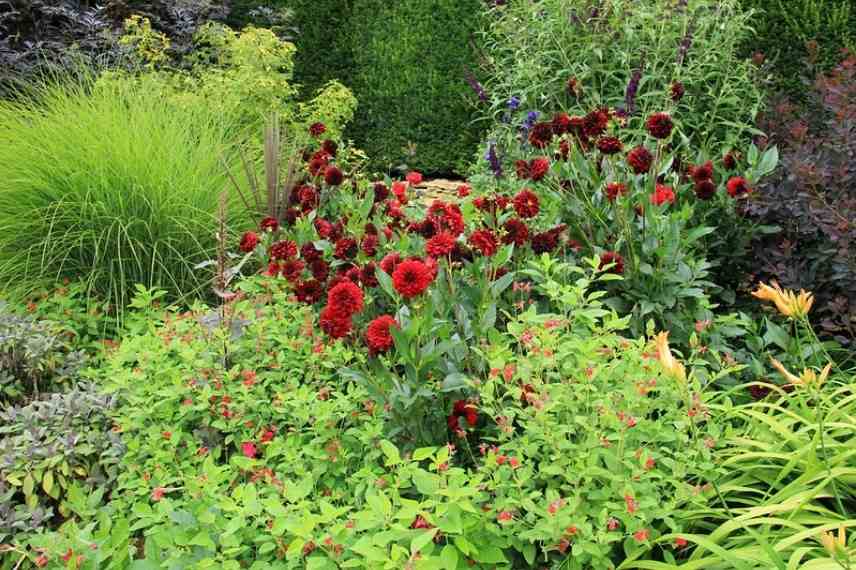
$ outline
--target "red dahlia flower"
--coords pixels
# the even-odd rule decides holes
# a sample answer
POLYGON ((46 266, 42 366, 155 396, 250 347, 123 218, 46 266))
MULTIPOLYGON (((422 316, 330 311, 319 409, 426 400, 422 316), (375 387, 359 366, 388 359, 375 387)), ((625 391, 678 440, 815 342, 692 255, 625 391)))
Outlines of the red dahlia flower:
POLYGON ((561 139, 559 146, 559 150, 556 156, 557 159, 565 161, 568 159, 570 153, 571 147, 570 142, 565 139, 561 139))
POLYGON ((426 253, 430 256, 436 258, 444 257, 450 254, 453 250, 455 246, 455 236, 447 232, 440 232, 431 238, 426 244, 426 253))
POLYGON ((529 238, 529 229, 523 221, 517 218, 511 218, 502 226, 505 231, 505 235, 503 238, 503 243, 508 244, 512 243, 519 247, 525 245, 529 238))
POLYGON ((324 172, 328 165, 327 155, 325 154, 322 156, 316 156, 311 159, 307 167, 310 175, 314 177, 319 176, 323 172, 324 172))
POLYGON ((728 181, 726 186, 728 194, 734 198, 745 195, 751 192, 751 189, 748 185, 748 183, 744 177, 731 177, 728 181))
POLYGON ((679 102, 683 97, 685 93, 684 85, 681 82, 677 81, 671 84, 670 91, 671 99, 676 102, 679 102))
POLYGON ((387 274, 392 275, 395 270, 397 266, 401 261, 401 257, 399 253, 395 252, 392 252, 388 254, 381 260, 380 265, 381 269, 387 274))
POLYGON ((529 163, 526 161, 521 159, 515 161, 515 168, 516 174, 518 179, 523 180, 530 178, 529 163))
POLYGON ((712 161, 708 161, 702 165, 695 167, 690 167, 690 172, 694 182, 698 183, 707 180, 712 180, 713 174, 713 165, 712 161))
POLYGON ((622 142, 616 137, 610 136, 600 138, 597 142, 597 147, 603 154, 610 155, 616 154, 622 151, 622 142))
POLYGON ((390 331, 391 327, 399 328, 399 325, 394 317, 390 315, 381 315, 370 322, 366 329, 365 336, 366 342, 372 355, 376 355, 387 351, 393 346, 394 342, 392 335, 390 331))
POLYGON ((333 157, 337 155, 338 148, 338 144, 331 140, 327 139, 322 142, 321 148, 324 152, 333 157))
POLYGON ((619 253, 611 251, 603 253, 600 257, 599 269, 603 269, 607 266, 614 263, 615 265, 606 271, 610 273, 619 274, 623 274, 624 270, 624 262, 623 258, 619 253))
POLYGON ((723 157, 723 166, 728 170, 732 170, 736 168, 737 164, 737 153, 733 150, 726 153, 723 157))
POLYGON ((528 139, 530 143, 537 148, 545 148, 552 142, 553 134, 553 128, 550 123, 540 122, 534 125, 530 131, 528 139))
POLYGON ((528 166, 530 178, 534 181, 539 181, 548 173, 550 166, 549 160, 545 157, 538 157, 531 160, 528 166))
POLYGON ((374 202, 377 203, 381 202, 386 199, 389 195, 389 189, 385 184, 381 182, 376 182, 373 187, 374 197, 374 202))
POLYGON ((408 183, 412 186, 418 186, 423 181, 423 177, 421 173, 417 171, 413 171, 408 173, 405 177, 408 183))
POLYGON ((468 240, 471 246, 479 251, 483 255, 488 257, 492 256, 497 252, 498 246, 497 238, 492 231, 485 229, 473 231, 468 240))
POLYGON ((297 281, 300 277, 305 266, 304 262, 298 259, 289 259, 282 264, 281 273, 288 281, 293 282, 297 281))
POLYGON ((654 193, 649 197, 652 204, 659 206, 665 203, 674 204, 675 200, 675 195, 674 191, 671 187, 660 184, 656 184, 654 193))
POLYGON ((317 204, 318 194, 314 187, 308 185, 300 186, 297 192, 297 196, 301 204, 305 205, 314 206, 317 204))
POLYGON ((471 428, 476 426, 478 419, 478 415, 476 406, 464 400, 459 400, 453 403, 453 409, 451 413, 447 418, 447 425, 451 430, 456 431, 460 429, 459 422, 459 418, 465 418, 467 423, 471 428))
POLYGON ((260 223, 260 228, 263 232, 267 231, 272 232, 277 232, 279 225, 276 219, 272 217, 265 217, 260 223))
POLYGON ((319 324, 321 329, 329 336, 334 339, 342 338, 346 336, 350 333, 352 325, 350 316, 344 316, 337 312, 334 307, 328 306, 321 310, 319 317, 319 324))
POLYGON ((338 284, 328 291, 327 301, 327 305, 336 309, 338 314, 350 316, 362 311, 364 306, 364 298, 362 290, 355 284, 349 280, 338 284))
POLYGON ((513 199, 513 205, 515 210, 520 217, 526 219, 533 218, 539 213, 540 207, 539 198, 535 193, 528 189, 522 189, 513 199))
POLYGON ((363 285, 365 287, 370 288, 377 287, 379 284, 375 274, 376 270, 376 266, 374 262, 368 262, 360 269, 359 280, 363 285))
POLYGON ((342 238, 337 240, 335 246, 334 257, 341 260, 346 260, 354 258, 356 256, 358 249, 356 240, 349 238, 342 238))
POLYGON ((270 248, 269 255, 272 260, 285 260, 296 256, 298 251, 296 243, 290 240, 283 240, 273 244, 270 248))
POLYGON ((313 137, 317 137, 326 132, 326 126, 321 122, 316 122, 309 126, 309 132, 313 137))
POLYGON ((457 189, 457 196, 460 198, 464 198, 470 195, 471 189, 469 185, 467 184, 461 184, 457 189))
POLYGON ((312 242, 307 242, 301 246, 300 250, 300 254, 303 259, 308 262, 312 262, 322 257, 322 252, 316 248, 312 242))
POLYGON ((664 139, 669 137, 674 126, 671 118, 669 114, 660 112, 651 115, 647 120, 646 127, 651 136, 658 139, 664 139))
POLYGON ((643 174, 650 171, 653 161, 653 155, 642 145, 635 147, 627 154, 627 162, 635 174, 643 174))
POLYGON ((312 273, 314 278, 322 282, 326 280, 329 274, 329 265, 321 258, 314 260, 310 263, 310 270, 312 273))
POLYGON ((416 260, 405 260, 398 264, 395 268, 392 274, 392 278, 394 287, 404 298, 411 298, 417 296, 426 290, 432 281, 433 277, 431 269, 423 262, 416 260))
POLYGON ((334 166, 328 166, 324 171, 324 178, 326 183, 331 186, 338 186, 342 183, 343 179, 343 175, 341 171, 338 167, 334 166))
POLYGON ((560 136, 568 132, 571 126, 571 119, 567 113, 562 112, 555 115, 552 120, 552 125, 553 131, 556 136, 560 136))
POLYGON ((401 205, 407 204, 408 201, 406 191, 408 186, 403 182, 397 181, 392 184, 392 191, 401 205))
POLYGON ((239 249, 243 252, 248 253, 253 251, 260 242, 259 236, 255 232, 249 231, 244 233, 242 237, 240 242, 239 249))
POLYGON ((379 243, 379 239, 377 234, 367 233, 363 238, 360 245, 361 249, 366 256, 372 257, 376 255, 377 251, 377 247, 379 243))
POLYGON ((305 303, 311 305, 319 301, 323 295, 323 288, 320 281, 314 279, 298 283, 295 289, 295 294, 299 302, 305 303))
POLYGON ((609 122, 610 116, 609 110, 605 108, 599 108, 588 113, 583 119, 583 133, 588 137, 599 137, 605 132, 609 122))
POLYGON ((606 184, 605 193, 606 197, 609 202, 614 202, 618 197, 627 193, 627 188, 625 184, 616 182, 606 184))
POLYGON ((561 232, 564 228, 563 226, 559 226, 550 230, 536 234, 531 239, 531 246, 534 253, 539 254, 551 252, 555 250, 558 246, 561 232))

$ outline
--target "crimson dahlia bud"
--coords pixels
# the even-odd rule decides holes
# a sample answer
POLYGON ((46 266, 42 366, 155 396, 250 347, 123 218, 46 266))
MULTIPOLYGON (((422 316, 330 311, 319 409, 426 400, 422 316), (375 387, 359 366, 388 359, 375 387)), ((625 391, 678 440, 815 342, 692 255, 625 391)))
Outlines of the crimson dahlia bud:
POLYGON ((242 252, 248 253, 253 251, 260 242, 259 236, 254 232, 248 231, 242 236, 239 247, 242 252))
POLYGON ((597 147, 603 154, 610 155, 616 154, 622 151, 622 142, 616 137, 609 136, 601 138, 597 141, 597 147))
POLYGON ((335 166, 328 166, 324 172, 324 178, 326 183, 331 186, 338 186, 342 183, 343 179, 343 175, 340 169, 335 166))
POLYGON ((326 126, 321 122, 317 122, 312 124, 309 128, 309 132, 313 137, 317 137, 326 132, 326 126))
POLYGON ((635 174, 643 174, 650 171, 653 161, 653 154, 642 145, 635 147, 627 154, 627 162, 635 174))
POLYGON ((646 124, 646 128, 653 138, 664 139, 669 137, 672 131, 674 125, 669 114, 660 112, 652 114, 647 120, 646 124))
POLYGON ((684 97, 685 93, 685 89, 683 84, 680 81, 672 83, 670 90, 672 101, 678 102, 684 97))

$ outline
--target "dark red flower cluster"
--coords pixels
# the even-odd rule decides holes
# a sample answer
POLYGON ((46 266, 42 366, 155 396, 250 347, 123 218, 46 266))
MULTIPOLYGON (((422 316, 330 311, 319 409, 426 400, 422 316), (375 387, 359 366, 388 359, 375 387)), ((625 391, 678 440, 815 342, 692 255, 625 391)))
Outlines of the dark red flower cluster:
POLYGON ((455 248, 456 242, 455 236, 448 232, 444 231, 438 233, 428 240, 426 244, 426 253, 433 258, 439 258, 448 256, 455 248))
POLYGON ((461 429, 460 418, 464 418, 469 427, 475 427, 478 421, 478 411, 476 406, 464 400, 459 400, 453 403, 453 409, 451 413, 447 418, 447 424, 450 430, 457 431, 461 429))
POLYGON ((330 165, 325 168, 324 173, 324 179, 326 183, 331 186, 338 186, 342 184, 343 178, 343 174, 339 168, 335 166, 330 165))
POLYGON ((616 137, 610 136, 600 138, 597 142, 597 148, 604 154, 609 155, 613 155, 621 152, 623 147, 622 142, 616 137))
POLYGON ((563 223, 549 230, 535 234, 531 239, 531 249, 537 254, 552 252, 558 247, 561 235, 561 233, 567 228, 563 223))
POLYGON ((651 203, 658 206, 662 205, 666 203, 670 204, 674 204, 675 200, 675 192, 671 187, 661 184, 657 184, 654 192, 650 197, 651 203))
POLYGON ((670 91, 670 96, 673 101, 678 102, 684 97, 685 93, 685 87, 679 80, 671 84, 670 91))
POLYGON ((652 114, 646 121, 646 128, 651 136, 658 139, 665 139, 669 137, 674 126, 671 118, 669 114, 660 112, 652 114))
POLYGON ((536 157, 529 162, 529 176, 532 181, 540 181, 549 172, 550 166, 549 160, 545 157, 536 157))
POLYGON ((348 279, 344 280, 331 287, 328 291, 326 307, 320 313, 319 323, 323 331, 333 339, 346 337, 352 329, 352 317, 363 310, 364 303, 363 292, 357 285, 348 279))
POLYGON ((603 269, 608 266, 614 263, 614 266, 607 270, 607 272, 617 274, 624 274, 624 262, 623 258, 619 253, 612 251, 607 251, 600 256, 600 260, 599 269, 603 269))
POLYGON ((735 151, 731 150, 726 153, 723 157, 723 166, 728 170, 732 170, 736 168, 737 164, 738 155, 735 151))
POLYGON ((260 227, 261 231, 266 232, 276 232, 279 228, 279 224, 275 218, 271 217, 266 217, 260 221, 260 227))
POLYGON ((528 140, 535 148, 545 148, 551 143, 554 135, 553 127, 551 123, 545 122, 539 122, 532 127, 529 133, 528 140))
POLYGON ((393 346, 394 342, 392 335, 390 331, 392 327, 399 328, 399 324, 393 316, 389 315, 381 315, 370 322, 366 329, 365 338, 371 354, 375 355, 386 352, 393 346))
POLYGON ((319 136, 325 132, 326 132, 326 126, 322 122, 316 122, 309 126, 309 132, 311 136, 315 137, 319 136))
POLYGON ((286 260, 295 257, 297 254, 297 247, 296 243, 290 240, 283 240, 275 243, 270 247, 269 254, 270 259, 275 261, 278 260, 286 260))
POLYGON ((729 179, 726 185, 727 192, 731 197, 735 198, 749 194, 751 190, 745 178, 737 176, 729 179))
POLYGON ((604 134, 609 123, 610 117, 610 111, 606 108, 600 108, 592 111, 585 116, 582 120, 582 132, 586 137, 595 138, 604 134))
POLYGON ((694 183, 694 191, 697 197, 702 200, 710 200, 715 195, 717 188, 713 180, 713 165, 711 161, 707 161, 706 163, 700 166, 690 166, 689 171, 694 183))
POLYGON ((571 125, 571 118, 567 113, 562 112, 555 114, 551 122, 554 134, 557 136, 561 136, 569 132, 571 125))
POLYGON ((633 148, 627 155, 627 162, 635 174, 644 174, 650 171, 653 161, 653 155, 645 147, 640 145, 633 148))
POLYGON ((627 194, 627 188, 625 184, 617 182, 607 183, 605 190, 605 196, 609 202, 614 202, 618 197, 627 194))
POLYGON ((240 242, 239 249, 243 252, 248 253, 253 251, 260 242, 259 236, 255 232, 249 231, 244 233, 242 237, 240 242))
POLYGON ((490 229, 482 229, 474 231, 469 237, 468 241, 471 246, 485 256, 492 256, 498 251, 498 242, 495 234, 490 229))
MULTIPOLYGON (((435 276, 435 273, 429 265, 422 261, 417 259, 409 259, 396 264, 392 274, 393 285, 396 291, 406 298, 412 298, 421 294, 429 287, 435 276)), ((386 258, 381 263, 382 269, 386 258)))
POLYGON ((525 222, 524 222, 518 218, 509 218, 502 227, 505 233, 502 239, 503 243, 508 244, 513 244, 518 247, 525 245, 529 238, 529 230, 525 222))

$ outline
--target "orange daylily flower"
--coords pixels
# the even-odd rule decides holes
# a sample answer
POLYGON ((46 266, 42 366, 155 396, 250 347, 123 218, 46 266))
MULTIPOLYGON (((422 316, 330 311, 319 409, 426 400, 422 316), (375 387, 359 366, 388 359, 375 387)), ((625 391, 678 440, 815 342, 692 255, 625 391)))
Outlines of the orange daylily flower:
POLYGON ((790 382, 788 383, 795 386, 810 387, 815 386, 819 388, 824 384, 832 368, 832 364, 828 363, 818 376, 816 371, 808 368, 804 369, 801 374, 797 376, 788 371, 781 362, 771 357, 771 364, 790 382))
POLYGON ((668 374, 682 384, 686 383, 686 371, 684 365, 676 359, 675 359, 670 350, 668 343, 668 332, 661 332, 655 337, 655 341, 658 352, 658 358, 661 364, 668 374))
POLYGON ((788 290, 783 290, 776 281, 772 281, 770 285, 760 283, 757 290, 752 292, 753 296, 759 299, 773 302, 781 314, 790 318, 801 318, 807 316, 811 309, 814 299, 813 294, 802 290, 798 293, 788 290))

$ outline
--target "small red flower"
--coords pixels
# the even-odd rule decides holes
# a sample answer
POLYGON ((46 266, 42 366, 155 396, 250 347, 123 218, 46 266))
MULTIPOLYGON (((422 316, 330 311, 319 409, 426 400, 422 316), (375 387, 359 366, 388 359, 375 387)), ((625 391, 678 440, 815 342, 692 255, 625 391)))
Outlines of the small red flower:
POLYGON ((554 133, 552 123, 540 122, 533 126, 529 133, 528 140, 535 148, 543 148, 549 145, 552 141, 554 133))
POLYGON ((418 186, 423 181, 423 177, 421 173, 417 171, 413 171, 408 173, 405 177, 408 183, 412 186, 418 186))
POLYGON ((345 281, 331 288, 328 292, 327 302, 328 306, 335 307, 337 312, 342 315, 350 316, 363 311, 364 301, 363 291, 357 285, 350 281, 345 281))
POLYGON ((366 256, 373 257, 377 252, 377 247, 379 243, 379 239, 377 234, 366 234, 363 238, 360 244, 360 248, 366 256))
POLYGON ((392 191, 401 205, 407 204, 408 201, 406 192, 407 190, 407 186, 404 182, 397 181, 392 184, 392 191))
POLYGON ((515 171, 518 179, 522 180, 530 178, 529 164, 526 160, 515 160, 515 171))
POLYGON ((513 516, 511 512, 507 511, 501 511, 497 516, 497 518, 498 522, 503 523, 511 522, 513 520, 513 516))
POLYGON ((610 155, 616 154, 622 151, 623 146, 621 142, 616 136, 601 137, 597 142, 597 147, 603 154, 610 155))
POLYGON ((255 458, 257 453, 257 449, 255 444, 251 442, 244 442, 241 447, 243 455, 248 458, 255 458))
POLYGON ((588 137, 596 137, 600 136, 605 132, 609 122, 610 116, 609 110, 605 108, 600 108, 589 113, 583 118, 582 125, 584 134, 588 137))
POLYGON ((635 147, 627 154, 627 162, 635 174, 643 174, 650 171, 653 161, 653 155, 642 145, 635 147))
POLYGON ((498 246, 497 238, 492 231, 485 229, 473 231, 468 240, 471 245, 483 255, 488 257, 492 256, 497 252, 498 246))
POLYGON ((275 232, 279 229, 279 225, 276 219, 272 217, 265 217, 260 223, 260 227, 261 231, 275 232))
POLYGON ((540 254, 554 251, 558 246, 561 233, 561 226, 549 230, 532 235, 531 242, 531 246, 534 253, 540 254))
POLYGON ((571 126, 571 121, 570 117, 567 113, 561 112, 555 115, 552 120, 552 125, 553 131, 555 135, 560 136, 568 132, 571 126))
POLYGON ((334 252, 334 257, 341 260, 346 260, 353 259, 357 254, 358 250, 358 246, 355 239, 349 238, 342 238, 336 241, 334 252))
POLYGON ((606 184, 605 193, 606 197, 609 202, 614 202, 618 197, 627 194, 627 188, 625 184, 616 182, 606 184))
POLYGON ((603 269, 607 266, 613 263, 616 265, 606 271, 610 273, 619 274, 623 274, 624 270, 624 263, 623 258, 619 253, 612 251, 607 251, 600 256, 600 260, 599 269, 603 269))
POLYGON ((671 84, 670 91, 671 99, 676 102, 678 102, 684 97, 685 93, 685 87, 681 82, 677 81, 671 84))
POLYGON ((447 256, 454 250, 456 241, 454 236, 447 232, 440 232, 430 239, 426 244, 426 252, 430 257, 439 258, 447 256))
POLYGON ((464 198, 470 195, 471 190, 470 186, 466 184, 461 184, 457 189, 457 196, 460 198, 464 198))
POLYGON ((342 183, 343 179, 343 175, 341 171, 338 167, 334 166, 328 166, 324 171, 324 178, 326 183, 331 186, 338 186, 342 183))
POLYGON ((636 542, 641 543, 647 541, 649 537, 649 533, 647 529, 642 529, 634 532, 633 537, 636 542))
POLYGON ((685 547, 688 543, 688 541, 684 538, 679 536, 675 538, 674 543, 674 544, 677 548, 681 548, 685 547))
POLYGON ((660 184, 656 184, 655 191, 650 197, 651 203, 658 206, 665 204, 665 203, 674 204, 675 200, 675 195, 674 191, 671 187, 660 184))
POLYGON ((309 132, 313 137, 317 137, 326 132, 326 126, 321 122, 316 122, 309 126, 309 132))
POLYGON ((370 322, 366 329, 365 338, 371 354, 374 355, 388 351, 393 346, 394 342, 392 335, 390 331, 392 327, 399 328, 399 324, 393 316, 389 315, 381 315, 370 322))
POLYGON ((426 290, 433 280, 432 271, 424 262, 412 259, 403 261, 396 266, 392 274, 392 278, 394 287, 400 294, 406 298, 411 298, 420 294, 426 290))
POLYGON ((296 243, 290 240, 283 240, 273 244, 270 248, 269 255, 272 260, 286 260, 296 256, 298 251, 296 243))
POLYGON ((723 166, 728 170, 732 170, 736 168, 737 164, 737 153, 733 150, 727 152, 723 157, 723 166))
POLYGON ((243 252, 248 253, 253 251, 259 243, 260 239, 258 235, 255 232, 249 231, 244 233, 242 237, 240 242, 239 249, 243 252))
POLYGON ((502 226, 505 233, 502 240, 504 244, 508 244, 512 243, 519 247, 525 245, 529 238, 529 230, 524 221, 517 218, 511 218, 502 226))
POLYGON ((535 217, 539 213, 540 207, 540 203, 537 194, 528 189, 522 189, 513 199, 513 206, 518 215, 522 218, 527 219, 535 217))
POLYGON ((696 167, 690 167, 690 173, 695 183, 708 180, 712 180, 713 174, 713 165, 712 161, 708 161, 705 163, 696 167))
POLYGON ((711 200, 717 191, 716 185, 710 180, 703 180, 695 183, 694 188, 695 195, 701 200, 711 200))
POLYGON ((162 500, 165 495, 166 491, 165 487, 158 487, 152 490, 151 496, 151 500, 155 502, 162 500))
POLYGON ((319 317, 319 326, 327 335, 334 339, 344 338, 350 333, 352 324, 350 316, 344 316, 333 307, 328 306, 321 310, 319 317))
POLYGON ((669 137, 674 126, 671 118, 669 114, 660 112, 651 115, 647 120, 646 127, 651 136, 658 139, 664 139, 669 137))
POLYGON ((748 185, 748 183, 744 177, 733 177, 728 180, 726 187, 729 195, 734 198, 745 195, 751 192, 751 189, 748 185))
POLYGON ((35 565, 40 568, 45 567, 49 562, 49 558, 44 554, 40 554, 34 561, 35 565))
POLYGON ((538 157, 531 160, 528 166, 529 176, 533 181, 538 181, 544 178, 545 175, 549 172, 550 166, 549 160, 545 157, 538 157))

